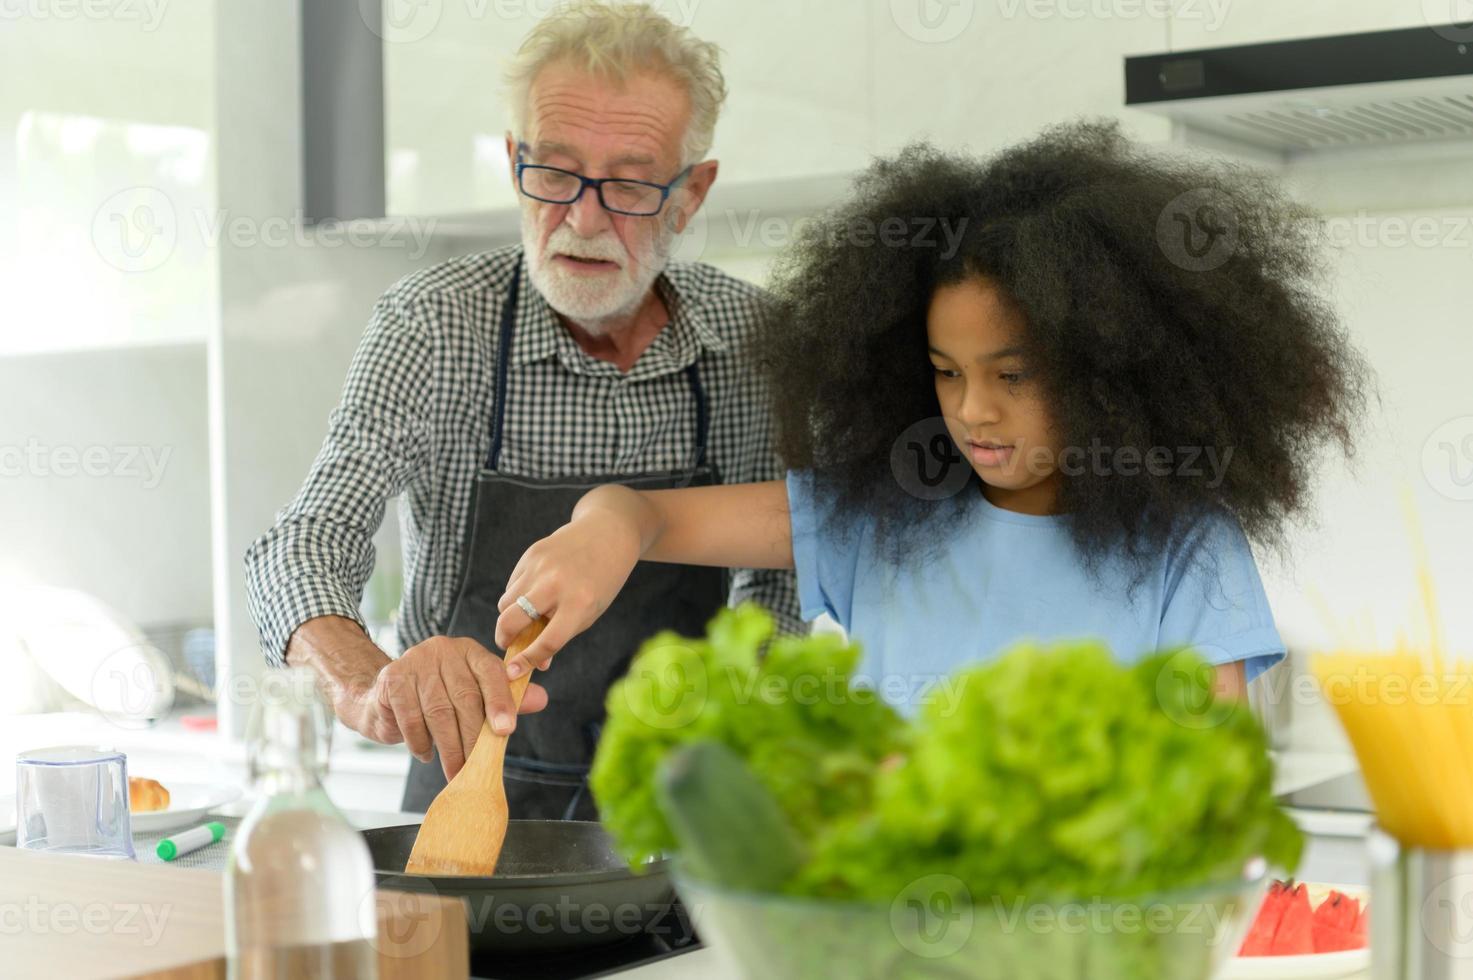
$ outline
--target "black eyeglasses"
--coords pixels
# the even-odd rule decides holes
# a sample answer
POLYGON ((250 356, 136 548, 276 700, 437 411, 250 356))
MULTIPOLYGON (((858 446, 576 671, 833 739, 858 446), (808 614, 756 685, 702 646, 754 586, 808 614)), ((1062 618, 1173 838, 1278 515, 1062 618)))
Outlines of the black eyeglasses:
POLYGON ((519 143, 515 170, 519 189, 524 195, 546 203, 569 205, 576 203, 589 187, 594 189, 602 206, 610 212, 634 216, 653 216, 660 212, 674 188, 691 173, 694 164, 687 167, 668 184, 621 178, 590 178, 574 172, 555 167, 524 163, 523 156, 529 149, 525 143, 519 143))

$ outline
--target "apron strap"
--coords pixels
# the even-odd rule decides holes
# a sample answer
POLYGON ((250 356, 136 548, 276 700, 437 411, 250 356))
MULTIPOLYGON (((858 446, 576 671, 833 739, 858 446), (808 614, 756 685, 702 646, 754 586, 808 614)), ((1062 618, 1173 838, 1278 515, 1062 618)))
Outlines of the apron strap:
MULTIPOLYGON (((500 323, 495 384, 495 405, 492 430, 492 441, 485 465, 486 470, 497 471, 502 447, 511 349, 519 301, 522 270, 520 259, 513 276, 508 296, 503 304, 500 323)), ((700 376, 698 355, 686 371, 688 383, 695 403, 697 436, 694 467, 699 468, 705 465, 710 431, 709 406, 707 396, 700 376)))
POLYGON ((696 449, 693 468, 699 468, 705 465, 708 445, 710 423, 707 396, 699 373, 699 353, 687 370, 688 381, 695 403, 697 415, 697 436, 696 449))
POLYGON ((491 447, 486 462, 486 469, 493 471, 497 469, 502 445, 507 385, 512 341, 518 305, 522 272, 521 259, 519 259, 507 297, 503 304, 499 333, 497 364, 497 372, 495 380, 495 413, 493 423, 491 447))

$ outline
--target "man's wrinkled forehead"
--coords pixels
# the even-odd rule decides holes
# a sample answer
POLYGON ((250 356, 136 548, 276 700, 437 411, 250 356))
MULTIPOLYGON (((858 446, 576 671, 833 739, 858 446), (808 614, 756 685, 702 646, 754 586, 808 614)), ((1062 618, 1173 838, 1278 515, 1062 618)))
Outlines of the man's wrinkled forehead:
POLYGON ((683 139, 690 116, 689 99, 674 80, 653 72, 642 72, 623 80, 604 77, 563 65, 550 65, 537 75, 529 93, 527 142, 538 152, 559 152, 590 166, 670 166, 679 162, 683 139))

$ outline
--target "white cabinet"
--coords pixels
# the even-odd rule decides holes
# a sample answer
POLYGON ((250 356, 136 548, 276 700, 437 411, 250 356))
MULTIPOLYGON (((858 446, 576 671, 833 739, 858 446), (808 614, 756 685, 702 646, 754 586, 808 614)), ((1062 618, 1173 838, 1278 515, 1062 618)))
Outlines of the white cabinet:
MULTIPOLYGON (((778 0, 664 0, 660 8, 721 48, 730 97, 718 128, 714 155, 722 162, 721 183, 730 186, 800 182, 860 170, 873 157, 925 136, 944 146, 991 150, 1033 134, 1047 124, 1088 115, 1125 118, 1132 132, 1149 140, 1165 136, 1164 122, 1123 111, 1123 56, 1167 49, 1170 23, 1165 2, 1078 0, 812 0, 799 4, 778 0)), ((502 137, 509 124, 501 80, 507 60, 543 10, 540 4, 432 3, 398 30, 385 28, 389 211, 394 214, 452 214, 514 205, 502 137)))
MULTIPOLYGON (((830 174, 854 169, 867 159, 870 149, 868 10, 865 4, 839 0, 794 4, 776 0, 697 2, 668 0, 658 6, 671 18, 721 46, 730 96, 718 129, 714 155, 722 161, 723 183, 830 174)), ((515 204, 503 139, 510 122, 502 78, 509 59, 547 4, 484 1, 424 5, 426 12, 385 29, 388 210, 392 214, 454 214, 515 204)))
POLYGON ((721 44, 729 94, 726 110, 718 127, 715 154, 722 162, 722 180, 739 183, 850 172, 864 165, 872 151, 871 74, 872 56, 869 4, 845 0, 807 0, 801 4, 779 0, 701 3, 691 26, 697 34, 721 44))
POLYGON ((1144 139, 1163 139, 1167 129, 1160 121, 1124 111, 1123 57, 1165 49, 1169 19, 1149 3, 1098 3, 1091 0, 958 0, 948 6, 933 0, 884 0, 876 22, 875 117, 879 122, 878 145, 886 153, 923 134, 942 146, 965 146, 980 153, 992 151, 1032 136, 1047 125, 1083 117, 1109 117, 1124 120, 1130 133, 1144 139))

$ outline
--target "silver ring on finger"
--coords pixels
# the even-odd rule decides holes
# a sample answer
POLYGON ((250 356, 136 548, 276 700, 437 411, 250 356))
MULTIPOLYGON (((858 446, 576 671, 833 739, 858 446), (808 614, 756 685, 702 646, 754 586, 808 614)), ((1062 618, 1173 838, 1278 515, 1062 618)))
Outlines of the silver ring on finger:
POLYGON ((524 594, 517 597, 516 602, 517 606, 531 619, 535 621, 541 618, 539 612, 526 595, 524 594))

